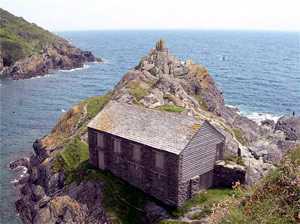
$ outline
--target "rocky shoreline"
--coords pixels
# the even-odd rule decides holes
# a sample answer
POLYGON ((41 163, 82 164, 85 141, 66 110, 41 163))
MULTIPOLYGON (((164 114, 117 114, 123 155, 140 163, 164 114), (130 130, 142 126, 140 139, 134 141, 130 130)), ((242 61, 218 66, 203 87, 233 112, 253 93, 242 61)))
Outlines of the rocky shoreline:
POLYGON ((41 54, 34 53, 30 55, 26 58, 22 60, 15 62, 12 66, 0 68, 0 77, 5 75, 14 80, 28 79, 39 76, 44 76, 50 74, 48 69, 56 69, 69 70, 78 68, 82 68, 84 63, 89 62, 103 62, 103 60, 94 56, 90 51, 82 51, 72 46, 66 41, 63 41, 60 45, 49 48, 45 50, 45 53, 41 54))
MULTIPOLYGON (((132 104, 138 104, 145 107, 154 108, 160 107, 175 108, 180 108, 182 114, 190 116, 197 116, 207 120, 226 137, 225 151, 227 155, 237 155, 239 150, 245 164, 246 176, 246 183, 252 185, 256 183, 272 169, 275 168, 275 163, 280 160, 287 149, 296 145, 300 139, 300 117, 288 115, 282 117, 276 122, 267 119, 259 125, 245 117, 240 116, 236 109, 225 106, 222 93, 206 70, 204 66, 197 66, 191 61, 183 62, 174 57, 168 50, 164 40, 160 40, 147 56, 143 58, 133 71, 128 71, 108 95, 108 100, 115 100, 132 104)), ((78 135, 82 122, 92 118, 86 114, 86 103, 83 112, 78 114, 78 105, 62 116, 53 129, 52 133, 40 140, 36 140, 33 145, 34 153, 29 159, 20 159, 10 164, 11 169, 21 166, 27 167, 28 176, 19 181, 23 186, 21 190, 21 197, 16 203, 16 208, 23 223, 112 223, 113 221, 105 214, 101 196, 103 192, 103 183, 99 180, 81 181, 78 185, 74 182, 69 185, 67 183, 67 177, 62 170, 54 171, 54 156, 66 147, 68 143, 59 144, 51 140, 52 136, 66 134, 72 140, 78 135), (66 126, 72 121, 76 120, 75 124, 70 127, 66 126)), ((86 142, 86 133, 79 138, 86 142)), ((90 169, 85 172, 94 172, 90 169)))

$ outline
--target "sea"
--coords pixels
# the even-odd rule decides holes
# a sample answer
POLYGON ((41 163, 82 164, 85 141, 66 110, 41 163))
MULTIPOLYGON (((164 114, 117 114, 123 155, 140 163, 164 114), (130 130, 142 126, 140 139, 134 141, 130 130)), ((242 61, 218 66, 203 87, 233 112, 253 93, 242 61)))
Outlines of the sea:
POLYGON ((69 71, 55 70, 51 71, 52 75, 19 81, 13 81, 6 78, 0 80, 1 102, 1 125, 0 129, 1 139, 0 148, 1 152, 1 214, 1 223, 21 223, 16 212, 14 202, 20 197, 19 188, 14 188, 12 183, 27 173, 23 166, 13 171, 9 170, 8 165, 10 161, 29 156, 32 151, 32 145, 35 140, 48 134, 60 116, 77 103, 89 97, 105 94, 115 86, 123 75, 134 68, 142 57, 148 54, 150 49, 155 47, 156 42, 161 38, 165 39, 170 52, 183 61, 192 60, 200 65, 204 65, 222 91, 227 105, 238 108, 241 114, 257 122, 267 118, 277 120, 281 115, 295 113, 300 116, 299 32, 261 31, 232 31, 210 30, 107 30, 105 31, 86 31, 56 32, 60 36, 65 38, 72 44, 80 49, 92 51, 95 56, 105 59, 105 63, 85 63, 84 68, 74 69, 69 71))

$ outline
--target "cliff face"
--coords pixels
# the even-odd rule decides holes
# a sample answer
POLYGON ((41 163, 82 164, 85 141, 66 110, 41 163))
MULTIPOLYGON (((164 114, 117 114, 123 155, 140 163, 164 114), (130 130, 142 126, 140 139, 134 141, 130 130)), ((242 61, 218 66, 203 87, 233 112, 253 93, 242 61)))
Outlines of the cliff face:
POLYGON ((84 62, 100 62, 103 60, 96 58, 90 51, 82 51, 71 45, 66 40, 39 27, 35 24, 29 23, 22 18, 17 17, 2 9, 0 9, 1 18, 0 21, 0 37, 1 35, 0 46, 1 51, 0 58, 0 77, 6 75, 15 80, 20 79, 25 79, 37 76, 41 76, 47 74, 49 69, 65 69, 67 70, 75 68, 82 67, 84 62))
MULTIPOLYGON (((33 146, 35 153, 29 160, 22 159, 10 164, 11 169, 21 165, 28 167, 28 175, 18 183, 24 185, 21 190, 22 197, 16 202, 16 207, 21 219, 25 223, 101 223, 122 222, 124 217, 116 217, 123 212, 128 213, 126 209, 132 211, 135 205, 128 205, 128 201, 118 198, 124 182, 114 188, 112 182, 112 177, 98 176, 95 170, 88 165, 87 131, 85 126, 105 105, 110 100, 115 100, 132 104, 200 117, 207 120, 226 137, 225 151, 227 155, 235 155, 239 147, 244 161, 247 166, 247 184, 254 184, 273 168, 271 162, 280 160, 285 149, 294 146, 299 139, 299 125, 300 117, 287 116, 280 119, 276 125, 271 121, 266 121, 260 126, 248 119, 239 115, 236 110, 225 106, 222 93, 204 67, 195 65, 192 61, 183 62, 174 57, 168 50, 164 40, 160 40, 156 45, 156 49, 151 49, 149 55, 145 56, 133 70, 124 75, 114 89, 105 96, 88 99, 76 105, 61 117, 50 134, 35 142, 33 146), (115 202, 123 204, 117 208, 115 202), (109 189, 105 190, 106 185, 109 189), (108 194, 105 198, 104 193, 108 194)), ((135 192, 134 199, 129 197, 128 188, 121 197, 128 197, 131 202, 140 205, 135 192)), ((139 222, 146 222, 143 216, 139 212, 139 222)), ((138 199, 146 200, 144 195, 138 199)))

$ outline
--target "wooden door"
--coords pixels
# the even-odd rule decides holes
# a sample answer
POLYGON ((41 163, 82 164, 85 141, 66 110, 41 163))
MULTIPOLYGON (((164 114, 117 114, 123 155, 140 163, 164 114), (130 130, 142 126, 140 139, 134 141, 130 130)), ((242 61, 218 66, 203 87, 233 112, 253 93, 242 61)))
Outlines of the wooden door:
POLYGON ((104 159, 104 155, 103 151, 98 151, 98 168, 100 169, 104 169, 105 167, 104 159))

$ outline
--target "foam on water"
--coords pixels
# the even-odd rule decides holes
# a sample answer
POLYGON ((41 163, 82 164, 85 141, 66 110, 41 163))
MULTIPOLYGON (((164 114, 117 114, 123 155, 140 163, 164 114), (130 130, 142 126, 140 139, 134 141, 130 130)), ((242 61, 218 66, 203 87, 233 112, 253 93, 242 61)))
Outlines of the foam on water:
POLYGON ((82 66, 84 67, 78 68, 67 70, 61 70, 59 71, 66 72, 71 72, 85 69, 91 67, 89 65, 85 64, 82 66))

